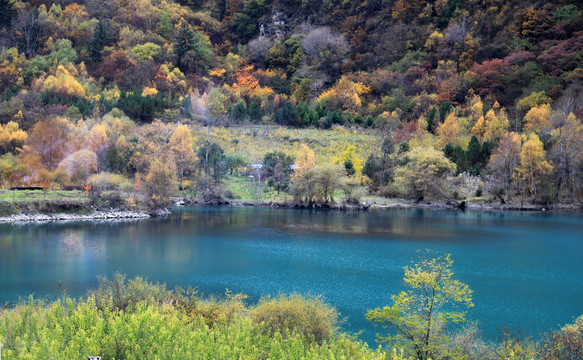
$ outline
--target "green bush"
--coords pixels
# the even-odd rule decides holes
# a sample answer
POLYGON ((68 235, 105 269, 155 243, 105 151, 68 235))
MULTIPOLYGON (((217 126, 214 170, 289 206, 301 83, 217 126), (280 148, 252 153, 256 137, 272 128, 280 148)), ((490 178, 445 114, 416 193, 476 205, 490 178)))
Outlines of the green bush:
POLYGON ((166 289, 165 284, 154 284, 141 277, 137 277, 126 282, 126 276, 117 272, 111 280, 103 276, 98 277, 98 288, 89 292, 89 297, 94 299, 95 304, 98 309, 102 311, 110 310, 133 311, 138 306, 143 304, 148 305, 160 305, 164 303, 170 303, 173 297, 170 291, 166 289))
MULTIPOLYGON (((80 359, 100 355, 104 360, 117 359, 352 359, 385 359, 384 351, 370 349, 363 343, 340 334, 323 345, 308 341, 300 332, 290 332, 284 337, 279 333, 267 334, 248 317, 239 317, 231 323, 221 323, 213 327, 208 326, 202 317, 187 316, 180 309, 169 304, 155 305, 156 301, 140 302, 132 312, 112 311, 101 311, 96 302, 96 296, 82 301, 63 299, 49 304, 32 299, 9 310, 0 310, 0 341, 3 345, 1 359, 80 359)), ((108 282, 111 288, 116 283, 108 282)), ((130 287, 131 279, 125 287, 130 287)))
POLYGON ((282 294, 274 298, 268 297, 262 298, 259 302, 257 306, 250 310, 250 316, 255 324, 264 324, 267 330, 272 336, 277 333, 284 335, 292 334, 295 332, 301 334, 309 341, 320 343, 324 341, 328 341, 333 333, 337 330, 338 322, 338 312, 332 307, 324 303, 320 297, 305 297, 298 294, 286 295, 282 294))

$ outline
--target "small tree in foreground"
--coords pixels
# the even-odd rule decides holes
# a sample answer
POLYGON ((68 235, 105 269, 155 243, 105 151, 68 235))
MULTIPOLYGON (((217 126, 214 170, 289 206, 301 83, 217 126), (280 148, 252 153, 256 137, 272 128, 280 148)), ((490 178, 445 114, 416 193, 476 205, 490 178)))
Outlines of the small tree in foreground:
POLYGON ((465 312, 459 309, 472 307, 472 292, 468 286, 457 280, 452 279, 453 274, 451 270, 453 262, 449 254, 444 256, 432 259, 425 258, 413 267, 406 266, 404 280, 407 289, 392 297, 393 305, 368 311, 366 318, 376 325, 380 324, 385 328, 391 328, 395 331, 385 336, 378 335, 378 342, 392 344, 396 343, 409 351, 418 360, 436 359, 445 350, 444 343, 448 340, 443 330, 448 321, 457 322, 465 322, 465 312))

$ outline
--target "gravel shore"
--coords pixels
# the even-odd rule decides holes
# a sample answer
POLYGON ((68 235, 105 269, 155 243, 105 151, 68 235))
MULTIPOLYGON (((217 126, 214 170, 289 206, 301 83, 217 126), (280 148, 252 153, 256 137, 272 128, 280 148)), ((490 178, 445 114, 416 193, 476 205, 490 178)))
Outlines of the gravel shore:
POLYGON ((86 214, 63 213, 47 214, 40 214, 36 213, 26 214, 26 213, 10 215, 11 216, 0 217, 0 223, 34 222, 68 221, 104 220, 127 219, 142 219, 151 217, 150 213, 127 211, 111 210, 113 211, 96 211, 92 213, 86 214))

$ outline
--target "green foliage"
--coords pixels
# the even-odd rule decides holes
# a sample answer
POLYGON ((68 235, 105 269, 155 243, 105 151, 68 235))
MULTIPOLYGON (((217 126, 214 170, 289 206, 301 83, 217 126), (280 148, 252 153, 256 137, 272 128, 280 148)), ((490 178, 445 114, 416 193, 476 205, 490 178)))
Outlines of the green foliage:
POLYGON ((160 55, 161 49, 159 45, 149 42, 148 43, 137 45, 131 51, 136 55, 138 59, 143 60, 154 60, 154 58, 160 55))
POLYGON ((160 305, 170 302, 172 298, 171 293, 164 284, 154 284, 141 277, 137 277, 129 280, 126 279, 126 276, 120 273, 115 273, 111 280, 103 276, 98 276, 98 285, 97 289, 90 291, 89 296, 93 301, 98 310, 103 311, 115 311, 117 310, 131 312, 135 311, 141 306, 147 306, 160 305))
POLYGON ((439 107, 439 112, 440 118, 442 121, 447 118, 447 114, 453 110, 453 107, 451 103, 452 102, 446 101, 442 103, 441 103, 439 107))
POLYGON ((283 105, 277 112, 275 115, 275 122, 280 125, 297 126, 298 124, 298 115, 296 110, 292 103, 287 100, 283 105))
POLYGON ((255 324, 266 326, 267 333, 273 336, 277 334, 288 337, 296 333, 300 334, 309 342, 323 343, 324 341, 329 342, 333 334, 337 331, 339 314, 334 308, 328 305, 319 297, 307 297, 297 294, 288 295, 282 294, 276 297, 263 297, 255 307, 250 312, 250 317, 255 324))
POLYGON ((66 298, 47 303, 32 298, 8 310, 0 310, 0 337, 3 359, 35 359, 46 358, 81 359, 98 354, 104 359, 188 359, 201 357, 212 359, 295 359, 318 360, 329 359, 382 360, 386 354, 380 350, 373 351, 364 344, 345 335, 336 333, 337 312, 317 298, 306 298, 298 295, 282 296, 272 299, 264 299, 254 308, 247 308, 242 301, 245 296, 228 294, 223 300, 202 300, 194 290, 169 292, 164 285, 150 283, 140 278, 126 281, 124 276, 117 274, 113 280, 100 279, 100 288, 86 299, 77 301, 66 298))
POLYGON ((260 103, 253 101, 249 106, 248 115, 251 121, 253 122, 257 122, 261 119, 262 113, 260 105, 260 103))
POLYGON ((95 61, 101 61, 101 52, 105 46, 109 44, 108 30, 106 24, 101 20, 97 22, 97 23, 93 31, 93 37, 89 44, 89 54, 91 58, 95 61))
POLYGON ((269 5, 263 0, 249 0, 244 3, 244 8, 242 13, 238 12, 233 14, 229 27, 232 33, 243 43, 247 42, 257 34, 257 25, 259 18, 265 14, 269 8, 269 5))
POLYGON ((205 177, 212 176, 216 182, 220 181, 225 175, 227 170, 227 159, 221 146, 215 143, 206 143, 200 147, 197 153, 198 157, 200 161, 199 166, 201 166, 205 173, 205 177))
POLYGON ((291 175, 291 170, 290 168, 294 161, 292 157, 280 151, 266 153, 263 159, 263 167, 269 186, 275 187, 279 193, 282 190, 286 190, 289 184, 291 175))
POLYGON ((547 97, 544 91, 534 92, 526 97, 519 100, 517 106, 518 109, 524 112, 526 112, 532 108, 537 106, 551 103, 551 98, 547 97))
POLYGON ((570 5, 566 5, 559 8, 554 12, 552 19, 556 22, 566 25, 570 25, 574 24, 578 21, 580 22, 583 17, 583 10, 579 10, 575 5, 571 4, 570 5))
POLYGON ((168 39, 170 38, 174 30, 171 20, 167 12, 163 12, 157 25, 157 30, 158 34, 162 36, 163 38, 168 39))
POLYGON ((192 28, 184 19, 180 24, 176 33, 173 46, 179 68, 183 71, 195 73, 205 73, 211 64, 212 53, 208 39, 201 33, 197 30, 192 28))
POLYGON ((121 110, 131 118, 145 122, 151 122, 156 114, 160 113, 164 110, 166 102, 166 95, 159 93, 153 96, 149 95, 144 97, 139 91, 132 92, 124 92, 114 106, 121 110))
POLYGON ((344 167, 346 171, 346 174, 350 176, 355 174, 356 173, 356 169, 354 167, 353 163, 351 159, 347 159, 344 163, 344 167))
POLYGON ((403 154, 401 165, 396 168, 394 182, 395 186, 403 195, 410 196, 414 196, 420 200, 429 195, 438 195, 439 191, 440 180, 447 175, 455 171, 456 165, 447 159, 442 152, 436 150, 432 147, 419 146, 410 150, 403 154))
POLYGON ((460 174, 465 172, 475 176, 480 175, 482 169, 486 167, 490 159, 491 152, 494 146, 495 145, 487 141, 481 144, 475 136, 472 136, 467 150, 464 151, 459 145, 455 146, 447 144, 443 151, 447 158, 457 165, 457 173, 460 174))
POLYGON ((378 335, 378 342, 392 344, 396 341, 404 346, 412 356, 419 360, 426 360, 444 357, 445 350, 444 345, 447 341, 447 337, 444 333, 444 328, 448 322, 465 322, 465 313, 462 309, 472 307, 472 292, 469 287, 458 280, 454 280, 452 269, 453 261, 450 254, 432 259, 424 258, 412 267, 406 266, 405 271, 404 282, 407 289, 391 297, 393 305, 371 310, 366 314, 367 319, 377 325, 381 325, 385 328, 391 327, 395 333, 390 333, 385 336, 378 335))
POLYGON ((232 111, 231 114, 234 119, 239 120, 241 121, 246 119, 247 115, 247 113, 246 104, 244 100, 240 100, 235 106, 232 111))
POLYGON ((23 77, 26 83, 29 84, 36 78, 47 72, 50 67, 50 64, 47 58, 43 56, 38 56, 28 61, 23 74, 23 77))
POLYGON ((58 39, 54 44, 52 51, 49 56, 51 62, 56 62, 62 65, 65 65, 69 63, 75 63, 77 59, 77 51, 72 48, 72 42, 67 39, 58 39))
POLYGON ((391 64, 389 68, 396 71, 402 72, 406 72, 410 67, 419 65, 428 58, 428 54, 424 52, 420 51, 411 51, 413 52, 408 52, 398 61, 391 64))

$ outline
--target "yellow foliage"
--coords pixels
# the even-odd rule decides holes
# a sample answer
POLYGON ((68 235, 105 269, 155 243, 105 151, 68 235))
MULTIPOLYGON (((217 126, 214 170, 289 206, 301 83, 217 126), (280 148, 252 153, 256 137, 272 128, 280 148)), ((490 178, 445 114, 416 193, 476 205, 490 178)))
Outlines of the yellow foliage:
POLYGON ((86 93, 83 87, 70 73, 70 72, 61 65, 59 65, 56 72, 56 75, 51 75, 46 78, 42 87, 42 92, 51 92, 63 96, 70 98, 75 97, 81 98, 85 98, 86 93))
POLYGON ((436 30, 429 36, 425 43, 425 47, 430 50, 432 50, 436 49, 439 44, 442 40, 444 36, 443 34, 436 30))
POLYGON ((212 77, 217 77, 221 78, 225 76, 226 70, 223 68, 215 68, 209 71, 209 75, 212 77))
POLYGON ((343 165, 347 160, 351 160, 356 171, 359 175, 362 171, 364 163, 364 159, 356 151, 356 146, 352 145, 348 145, 344 150, 339 156, 333 158, 333 164, 338 164, 343 165))
POLYGON ((548 175, 552 172, 553 168, 552 164, 545 160, 546 154, 541 141, 536 133, 531 133, 523 145, 520 154, 520 164, 517 170, 520 176, 525 182, 526 187, 529 191, 533 192, 536 198, 538 185, 543 181, 544 177, 548 175))
POLYGON ((471 116, 473 121, 477 121, 481 117, 483 116, 483 105, 482 101, 481 101, 478 96, 478 100, 471 106, 471 116))
POLYGON ((457 117, 454 112, 450 112, 443 123, 441 123, 437 129, 437 135, 439 139, 437 145, 440 147, 444 147, 448 144, 456 145, 462 133, 462 130, 457 117))
POLYGON ((151 96, 155 96, 158 92, 158 90, 154 87, 144 87, 143 91, 141 95, 143 97, 151 96))
POLYGON ((331 88, 321 94, 317 100, 320 104, 326 105, 332 109, 339 109, 353 113, 358 113, 362 108, 362 100, 361 95, 367 94, 372 90, 367 86, 359 82, 357 83, 351 81, 346 76, 342 76, 340 80, 331 88))
POLYGON ((545 105, 536 106, 530 109, 524 118, 525 123, 524 130, 528 132, 530 131, 543 132, 548 131, 552 128, 550 120, 551 112, 551 108, 549 104, 543 104, 545 105))
POLYGON ((308 147, 307 145, 302 143, 300 147, 296 156, 295 164, 297 168, 294 171, 293 177, 294 181, 302 178, 303 174, 307 171, 315 167, 315 159, 313 150, 308 147))
POLYGON ((506 113, 504 109, 501 109, 496 116, 489 116, 490 112, 494 113, 491 109, 486 116, 487 120, 488 119, 485 131, 484 138, 485 141, 493 141, 497 138, 502 138, 508 131, 510 127, 509 121, 506 113))
POLYGON ((88 137, 88 141, 87 148, 92 151, 96 153, 102 149, 107 146, 108 140, 106 131, 104 126, 100 124, 96 124, 89 133, 88 137))
POLYGON ((11 121, 4 125, 3 127, 0 123, 0 151, 4 152, 9 151, 15 150, 17 147, 21 147, 24 142, 28 136, 26 132, 20 129, 18 123, 11 121))
POLYGON ((486 129, 485 120, 484 116, 481 116, 478 120, 475 125, 472 129, 471 134, 477 136, 478 140, 483 141, 486 129))

